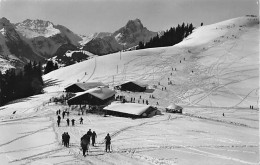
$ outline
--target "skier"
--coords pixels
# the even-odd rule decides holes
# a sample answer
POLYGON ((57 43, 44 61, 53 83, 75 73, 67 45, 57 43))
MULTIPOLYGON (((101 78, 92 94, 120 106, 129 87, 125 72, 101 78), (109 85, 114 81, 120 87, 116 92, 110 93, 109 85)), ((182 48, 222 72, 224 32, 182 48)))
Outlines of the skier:
POLYGON ((61 118, 58 114, 58 118, 57 116, 58 119, 57 120, 58 128, 60 126, 60 122, 61 118))
POLYGON ((72 125, 73 127, 75 123, 75 119, 72 119, 71 121, 72 123, 72 125))
POLYGON ((80 124, 83 124, 83 118, 81 116, 80 120, 80 124))
POLYGON ((64 120, 65 115, 65 111, 63 111, 62 113, 62 117, 64 120))
POLYGON ((65 147, 65 138, 66 134, 65 131, 62 135, 62 143, 65 147))
POLYGON ((221 115, 225 116, 224 113, 221 115))
POLYGON ((96 145, 95 144, 95 140, 97 137, 96 133, 94 132, 96 131, 93 131, 92 136, 92 146, 96 145))
POLYGON ((66 143, 67 141, 66 145, 67 143, 66 147, 69 147, 70 137, 70 136, 67 131, 66 136, 66 143))
POLYGON ((70 121, 68 117, 66 121, 67 121, 67 126, 69 126, 70 121))
POLYGON ((89 131, 88 130, 87 135, 91 137, 92 136, 92 132, 90 128, 89 131))
POLYGON ((86 154, 85 154, 87 150, 87 156, 88 154, 89 147, 90 141, 90 136, 89 136, 86 134, 82 136, 81 139, 81 146, 83 151, 83 155, 85 158, 86 154))
POLYGON ((105 138, 106 144, 106 149, 105 147, 106 153, 108 149, 110 153, 111 138, 109 134, 109 132, 105 138))

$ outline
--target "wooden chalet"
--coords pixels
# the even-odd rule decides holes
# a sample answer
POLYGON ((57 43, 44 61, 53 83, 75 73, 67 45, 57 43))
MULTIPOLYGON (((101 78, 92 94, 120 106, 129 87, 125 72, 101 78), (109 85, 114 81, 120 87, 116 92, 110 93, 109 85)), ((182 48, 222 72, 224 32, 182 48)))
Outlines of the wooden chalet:
POLYGON ((125 83, 124 83, 115 87, 118 89, 124 91, 140 92, 142 92, 146 91, 148 85, 135 81, 129 81, 125 83))
POLYGON ((84 82, 82 83, 77 83, 70 85, 65 88, 65 91, 69 93, 74 93, 86 91, 93 88, 101 86, 108 86, 101 82, 84 82))
POLYGON ((97 88, 93 88, 86 91, 77 93, 76 96, 73 97, 68 100, 68 105, 99 105, 97 106, 103 105, 107 105, 115 99, 115 95, 116 93, 115 91, 110 89, 106 87, 95 87, 97 88))
POLYGON ((150 117, 157 115, 160 115, 161 113, 158 109, 152 106, 143 104, 131 103, 124 103, 118 102, 114 103, 113 101, 113 103, 103 108, 103 109, 107 115, 111 115, 123 117, 139 118, 143 118, 150 117))

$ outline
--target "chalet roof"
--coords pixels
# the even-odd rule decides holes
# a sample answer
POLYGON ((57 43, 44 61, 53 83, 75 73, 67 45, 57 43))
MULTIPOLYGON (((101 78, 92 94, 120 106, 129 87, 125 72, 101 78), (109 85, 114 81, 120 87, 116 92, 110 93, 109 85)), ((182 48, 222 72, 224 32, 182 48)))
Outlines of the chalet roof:
POLYGON ((132 103, 113 103, 103 108, 105 110, 109 110, 111 111, 124 113, 134 115, 140 115, 145 112, 145 111, 151 107, 152 106, 142 104, 132 103))
POLYGON ((138 81, 128 81, 126 82, 119 85, 121 85, 129 83, 133 83, 141 87, 147 87, 148 85, 138 81))
POLYGON ((93 88, 100 86, 106 86, 104 83, 100 82, 86 82, 84 83, 75 83, 70 85, 65 88, 66 89, 74 85, 76 85, 80 88, 85 91, 90 89, 93 88))
POLYGON ((76 95, 70 99, 74 99, 78 97, 82 96, 86 94, 89 94, 94 96, 102 100, 104 100, 110 97, 111 97, 117 93, 113 90, 106 87, 95 87, 97 88, 93 88, 83 92, 80 92, 76 93, 76 95))
POLYGON ((184 109, 182 107, 175 104, 171 104, 166 108, 169 109, 173 109, 177 110, 184 109))

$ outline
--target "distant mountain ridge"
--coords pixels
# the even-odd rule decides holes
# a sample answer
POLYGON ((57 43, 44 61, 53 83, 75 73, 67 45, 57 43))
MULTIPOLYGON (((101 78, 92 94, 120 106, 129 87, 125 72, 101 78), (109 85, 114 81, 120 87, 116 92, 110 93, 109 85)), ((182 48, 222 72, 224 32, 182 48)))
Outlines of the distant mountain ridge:
POLYGON ((13 24, 7 19, 3 17, 0 20, 0 58, 5 59, 6 65, 21 68, 26 63, 30 61, 43 61, 49 58, 54 56, 59 47, 65 44, 73 44, 76 48, 80 46, 81 37, 70 30, 64 26, 60 25, 55 25, 51 22, 37 19, 38 20, 33 20, 27 19, 24 21, 19 23, 13 24), (12 55, 12 59, 8 57, 12 55), (6 63, 9 62, 9 64, 6 63))
POLYGON ((144 27, 142 23, 139 19, 134 19, 136 20, 129 20, 125 26, 119 29, 113 33, 104 33, 103 35, 97 36, 83 46, 83 49, 88 51, 94 54, 100 55, 112 53, 125 49, 135 46, 141 41, 147 42, 148 41, 153 37, 157 35, 159 33, 150 31, 145 27, 144 27))
MULTIPOLYGON (((144 27, 140 20, 138 19, 128 21, 126 25, 113 33, 107 32, 101 32, 88 36, 80 35, 76 34, 64 26, 55 24, 49 21, 36 19, 36 20, 27 19, 21 22, 13 24, 8 19, 4 17, 0 19, 0 57, 1 65, 6 67, 4 68, 16 67, 21 68, 26 63, 30 61, 43 61, 58 55, 58 58, 62 56, 58 48, 62 47, 62 52, 84 50, 96 55, 102 55, 112 53, 138 45, 139 41, 148 41, 153 36, 157 35, 157 32, 153 32, 144 27)), ((73 63, 74 59, 69 59, 73 56, 66 58, 66 62, 61 61, 61 63, 73 63)), ((88 57, 84 55, 81 60, 88 57)))

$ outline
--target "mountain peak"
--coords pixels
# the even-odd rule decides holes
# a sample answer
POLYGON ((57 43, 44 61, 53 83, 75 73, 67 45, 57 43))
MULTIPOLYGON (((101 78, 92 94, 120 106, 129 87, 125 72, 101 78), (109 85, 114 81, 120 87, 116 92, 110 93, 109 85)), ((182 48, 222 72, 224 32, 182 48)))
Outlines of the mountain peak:
POLYGON ((126 25, 125 28, 130 28, 132 30, 136 31, 138 29, 143 29, 144 27, 141 21, 139 20, 141 19, 136 19, 134 20, 129 20, 126 25))
POLYGON ((6 26, 10 26, 11 24, 9 20, 7 18, 3 17, 1 18, 0 19, 0 29, 1 29, 6 26))
POLYGON ((10 23, 10 22, 7 18, 3 17, 1 19, 0 17, 0 22, 3 23, 10 23))
POLYGON ((32 29, 46 28, 52 26, 54 26, 52 22, 38 19, 34 20, 28 19, 24 20, 23 22, 19 23, 18 23, 15 25, 22 26, 32 29))
POLYGON ((37 19, 35 20, 27 19, 22 22, 18 23, 15 24, 17 31, 18 31, 24 36, 27 38, 34 38, 39 36, 50 37, 59 33, 60 33, 60 30, 54 27, 56 26, 52 23, 53 22, 37 19))

